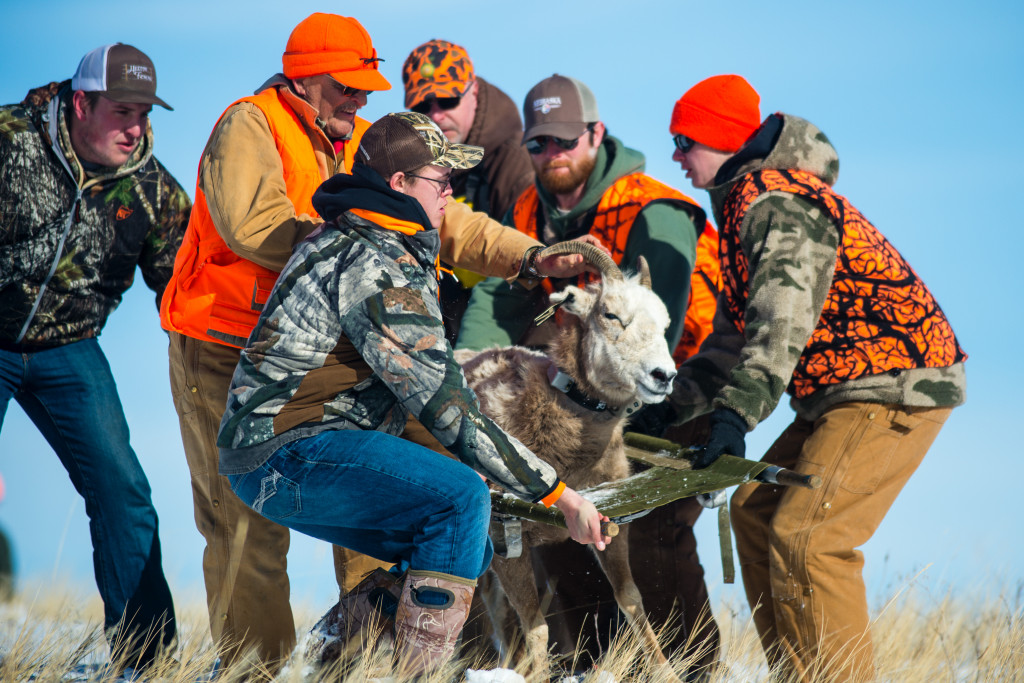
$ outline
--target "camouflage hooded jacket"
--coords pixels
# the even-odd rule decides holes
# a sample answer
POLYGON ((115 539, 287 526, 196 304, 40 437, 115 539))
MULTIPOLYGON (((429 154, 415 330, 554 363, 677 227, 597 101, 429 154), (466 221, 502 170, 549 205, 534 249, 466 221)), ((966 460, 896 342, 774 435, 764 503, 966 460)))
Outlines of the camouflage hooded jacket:
POLYGON ((445 338, 439 305, 435 265, 441 239, 414 198, 390 190, 376 173, 358 162, 350 175, 336 175, 319 188, 312 202, 320 215, 329 220, 298 245, 272 291, 233 376, 218 441, 221 474, 238 474, 253 470, 285 443, 333 429, 367 429, 401 436, 411 414, 451 453, 492 481, 526 499, 536 502, 552 492, 559 482, 552 468, 483 415, 445 338))
POLYGON ((767 118, 753 138, 722 166, 709 193, 721 234, 723 278, 728 281, 720 297, 713 330, 697 355, 681 365, 671 400, 681 422, 720 406, 737 411, 751 429, 773 411, 784 390, 793 395, 792 406, 801 417, 812 421, 838 402, 858 401, 925 407, 960 405, 965 399, 964 354, 936 301, 892 245, 845 200, 830 189, 838 175, 838 156, 825 135, 807 121, 778 113, 767 118), (899 332, 900 305, 912 309, 926 332, 899 332))
POLYGON ((156 294, 157 305, 170 276, 175 256, 189 218, 190 200, 182 188, 153 155, 153 136, 150 128, 129 161, 118 169, 105 169, 99 174, 88 174, 72 149, 67 121, 70 94, 70 81, 33 89, 22 103, 0 108, 0 346, 16 351, 55 347, 99 335, 109 316, 133 282, 136 265, 140 267, 146 283, 156 294))

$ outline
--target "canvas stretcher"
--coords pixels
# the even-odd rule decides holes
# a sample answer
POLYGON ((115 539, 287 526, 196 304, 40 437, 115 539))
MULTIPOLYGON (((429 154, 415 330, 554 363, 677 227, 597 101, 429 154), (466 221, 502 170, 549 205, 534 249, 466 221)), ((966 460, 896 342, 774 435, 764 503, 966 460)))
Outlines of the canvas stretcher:
MULTIPOLYGON (((699 449, 685 447, 670 441, 627 432, 624 437, 627 457, 647 466, 645 470, 624 479, 605 483, 579 491, 580 495, 594 503, 598 510, 617 524, 627 523, 653 509, 679 499, 751 482, 817 488, 822 483, 816 475, 804 475, 764 463, 724 454, 708 467, 700 470, 692 469, 690 462, 699 449)), ((555 508, 527 502, 508 494, 494 491, 492 495, 492 518, 504 528, 498 531, 492 523, 492 538, 498 550, 515 539, 495 538, 495 531, 510 536, 508 521, 527 520, 563 527, 567 526, 562 513, 555 508)))

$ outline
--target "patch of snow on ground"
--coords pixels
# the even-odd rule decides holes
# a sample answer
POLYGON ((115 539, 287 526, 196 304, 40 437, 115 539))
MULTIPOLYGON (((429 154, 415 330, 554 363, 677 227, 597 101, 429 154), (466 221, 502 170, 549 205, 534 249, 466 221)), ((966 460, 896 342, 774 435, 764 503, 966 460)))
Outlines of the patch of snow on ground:
POLYGON ((482 670, 466 669, 466 683, 526 683, 523 676, 510 669, 498 668, 500 669, 482 670))

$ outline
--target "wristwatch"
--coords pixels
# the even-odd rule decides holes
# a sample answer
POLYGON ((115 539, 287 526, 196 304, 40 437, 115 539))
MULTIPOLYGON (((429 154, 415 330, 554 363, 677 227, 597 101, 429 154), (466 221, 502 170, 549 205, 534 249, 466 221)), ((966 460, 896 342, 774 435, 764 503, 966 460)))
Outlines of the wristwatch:
POLYGON ((542 278, 543 276, 539 272, 536 265, 539 254, 543 247, 533 247, 528 251, 523 263, 521 270, 521 275, 532 278, 542 278))

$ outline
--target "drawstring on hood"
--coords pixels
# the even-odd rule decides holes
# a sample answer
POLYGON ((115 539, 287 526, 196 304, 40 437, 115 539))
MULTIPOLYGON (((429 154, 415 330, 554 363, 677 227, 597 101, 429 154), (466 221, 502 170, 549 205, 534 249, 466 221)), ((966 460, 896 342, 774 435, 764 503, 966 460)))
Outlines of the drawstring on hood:
POLYGON ((357 160, 350 175, 338 174, 324 182, 314 194, 312 201, 315 210, 327 221, 338 223, 338 219, 348 211, 372 222, 379 227, 397 232, 411 252, 425 267, 433 267, 439 276, 440 233, 431 226, 428 217, 417 200, 390 188, 382 177, 374 170, 357 160))

